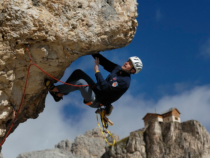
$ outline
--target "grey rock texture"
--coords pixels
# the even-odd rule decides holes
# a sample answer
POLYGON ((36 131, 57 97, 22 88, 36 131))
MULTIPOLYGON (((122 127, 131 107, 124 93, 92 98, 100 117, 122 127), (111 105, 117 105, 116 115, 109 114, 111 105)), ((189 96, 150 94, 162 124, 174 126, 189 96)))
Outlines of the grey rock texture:
POLYGON ((131 134, 130 136, 123 139, 116 143, 116 145, 107 147, 106 149, 107 151, 103 156, 103 158, 139 158, 147 158, 146 150, 145 145, 146 145, 144 141, 144 133, 143 131, 139 131, 131 134))
POLYGON ((55 148, 62 149, 67 151, 71 151, 72 142, 71 141, 67 139, 68 140, 63 140, 59 143, 56 145, 55 144, 55 148))
POLYGON ((109 147, 107 149, 106 157, 115 158, 210 158, 210 136, 206 129, 197 121, 193 120, 181 123, 171 122, 173 123, 164 123, 160 124, 156 122, 151 123, 144 131, 140 131, 132 133, 129 137, 125 138, 117 143, 115 146, 109 147))
POLYGON ((49 149, 41 151, 27 152, 29 153, 23 153, 17 156, 17 158, 78 158, 72 154, 73 153, 60 149, 56 148, 54 149, 49 149))
MULTIPOLYGON (((0 143, 11 125, 12 109, 11 103, 15 105, 16 111, 19 108, 26 80, 27 70, 30 63, 28 53, 25 49, 25 44, 29 44, 32 58, 32 61, 48 73, 60 80, 66 68, 75 60, 81 56, 96 53, 100 51, 115 49, 123 47, 129 44, 132 40, 135 34, 137 25, 136 16, 137 18, 137 0, 131 0, 49 0, 0 0, 0 89, 0 143)), ((44 109, 45 105, 45 99, 47 92, 43 82, 45 78, 50 78, 36 67, 32 66, 30 72, 26 93, 19 115, 11 132, 13 132, 19 123, 23 123, 30 118, 36 119, 44 109)))
POLYGON ((26 153, 21 154, 16 158, 47 158, 53 156, 57 156, 56 158, 118 158, 210 158, 210 136, 206 129, 197 121, 191 120, 186 122, 180 123, 164 123, 160 124, 156 122, 151 123, 148 127, 143 130, 139 131, 133 132, 127 137, 119 141, 119 136, 114 135, 117 142, 114 146, 107 146, 98 127, 85 133, 85 135, 81 135, 76 138, 74 142, 70 142, 69 140, 62 141, 54 147, 57 148, 48 150, 26 153))
MULTIPOLYGON (((72 152, 73 154, 78 156, 82 158, 96 158, 101 157, 101 154, 102 156, 104 152, 105 154, 105 147, 107 146, 103 136, 99 128, 95 128, 91 130, 86 132, 84 136, 82 135, 78 136, 75 140, 75 141, 72 145, 72 152)), ((116 135, 112 133, 116 141, 119 141, 119 136, 116 135)), ((108 140, 111 140, 109 137, 108 140)))
MULTIPOLYGON (((37 151, 19 154, 17 158, 98 158, 105 153, 105 147, 107 146, 101 133, 99 128, 95 128, 91 130, 86 132, 85 135, 81 135, 77 136, 74 142, 72 142, 69 140, 63 140, 55 146, 55 149, 50 149, 41 151, 37 151)), ((115 135, 114 136, 117 141, 119 140, 119 136, 115 135)))

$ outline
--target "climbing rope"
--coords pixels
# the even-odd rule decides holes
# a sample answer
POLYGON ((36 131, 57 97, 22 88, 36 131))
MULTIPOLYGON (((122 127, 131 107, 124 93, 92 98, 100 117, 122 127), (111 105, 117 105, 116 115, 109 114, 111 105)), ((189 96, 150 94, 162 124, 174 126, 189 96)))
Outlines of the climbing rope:
POLYGON ((28 47, 30 46, 26 47, 26 52, 27 50, 29 54, 29 58, 31 63, 29 66, 30 67, 32 65, 36 66, 36 67, 42 71, 44 73, 55 80, 64 84, 76 87, 81 87, 88 86, 90 85, 74 85, 69 83, 65 83, 65 82, 59 80, 46 72, 37 65, 34 63, 32 61, 31 55, 28 47))
POLYGON ((27 71, 27 75, 25 84, 24 89, 23 96, 22 94, 21 104, 20 102, 19 108, 16 114, 17 115, 13 114, 13 116, 15 116, 10 127, 4 138, 0 144, 0 148, 4 142, 9 134, 13 126, 16 121, 20 111, 21 107, 23 103, 24 98, 26 90, 28 80, 29 76, 30 66, 31 68, 32 64, 30 64, 27 71))
POLYGON ((101 109, 101 112, 99 113, 100 115, 103 128, 103 131, 99 123, 98 119, 98 115, 96 115, 97 121, 98 126, 101 132, 104 137, 105 141, 111 146, 113 146, 115 144, 115 140, 113 136, 109 131, 107 128, 108 128, 108 124, 112 126, 114 124, 109 122, 110 121, 104 121, 108 119, 105 117, 104 109, 101 109), (107 138, 104 133, 104 132, 108 133, 112 138, 113 139, 113 143, 110 143, 107 139, 107 138))
MULTIPOLYGON (((36 66, 39 69, 44 73, 55 80, 64 84, 76 87, 90 86, 88 85, 75 85, 68 83, 63 82, 52 76, 39 67, 39 66, 32 62, 31 54, 30 53, 29 48, 29 44, 28 46, 27 44, 25 49, 28 53, 30 61, 30 65, 28 67, 26 80, 23 93, 21 100, 21 102, 19 106, 19 109, 17 111, 14 109, 14 105, 12 103, 13 109, 13 120, 11 125, 4 138, 0 144, 0 148, 5 141, 9 134, 11 130, 14 125, 14 124, 17 120, 17 118, 19 114, 21 107, 23 103, 24 98, 27 86, 29 75, 30 69, 32 65, 36 66)), ((114 140, 113 136, 109 133, 109 130, 108 133, 112 136, 113 140, 114 140)), ((106 138, 104 139, 108 142, 106 139, 106 138)), ((98 125, 100 126, 99 122, 98 125)), ((102 118, 104 117, 103 115, 102 118)), ((97 120, 98 122, 98 117, 97 120)), ((103 132, 102 134, 104 135, 103 132)))

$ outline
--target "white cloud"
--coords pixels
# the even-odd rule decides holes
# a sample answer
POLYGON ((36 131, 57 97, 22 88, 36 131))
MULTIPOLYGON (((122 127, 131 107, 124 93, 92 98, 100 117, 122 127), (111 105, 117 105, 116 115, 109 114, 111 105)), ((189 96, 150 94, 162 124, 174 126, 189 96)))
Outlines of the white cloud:
MULTIPOLYGON (((143 118, 145 114, 149 112, 154 113, 156 109, 158 114, 170 108, 174 107, 178 108, 181 113, 181 120, 184 121, 190 120, 192 119, 200 121, 203 126, 210 130, 209 119, 210 121, 210 115, 208 114, 210 110, 210 85, 205 85, 207 86, 195 87, 190 90, 186 90, 176 95, 170 96, 164 96, 156 102, 152 100, 146 100, 140 95, 134 98, 131 94, 127 93, 124 97, 114 104, 114 108, 113 113, 109 118, 114 122, 114 126, 109 128, 113 132, 120 135, 121 138, 128 136, 130 132, 143 127, 144 125, 142 118, 143 118)), ((87 110, 87 111, 84 115, 86 119, 82 120, 81 119, 81 126, 86 125, 86 120, 95 120, 94 116, 91 110, 87 110)))
POLYGON ((72 128, 71 124, 73 124, 73 120, 70 119, 65 121, 64 122, 61 110, 65 104, 66 105, 70 100, 66 98, 60 102, 59 103, 55 103, 51 96, 48 96, 46 100, 46 106, 43 113, 41 113, 39 117, 37 119, 33 120, 31 119, 24 123, 19 125, 15 132, 10 135, 7 139, 3 146, 2 151, 4 158, 12 158, 16 157, 19 153, 32 151, 37 150, 42 150, 48 148, 53 148, 55 144, 56 144, 62 140, 65 139, 75 140, 74 139, 78 134, 82 134, 85 132, 80 130, 73 126, 72 128))
MULTIPOLYGON (((29 120, 25 123, 20 125, 7 139, 3 147, 2 152, 5 158, 13 158, 19 154, 19 153, 37 150, 42 150, 48 148, 53 148, 55 144, 64 139, 69 139, 73 141, 77 135, 86 133, 84 132, 97 126, 96 117, 94 113, 95 109, 86 106, 82 104, 81 97, 75 96, 80 94, 73 93, 69 96, 65 97, 63 101, 56 103, 52 100, 51 96, 47 96, 46 107, 43 113, 35 120, 29 120), (79 118, 76 123, 73 117, 67 120, 63 120, 63 115, 61 112, 62 107, 72 101, 75 107, 82 109, 82 115, 78 116, 79 118)), ((185 90, 175 95, 169 96, 165 95, 156 102, 152 100, 145 100, 141 95, 134 97, 128 92, 119 101, 114 104, 113 114, 109 118, 114 122, 114 126, 108 128, 109 130, 117 134, 122 138, 128 136, 130 132, 138 129, 144 126, 142 119, 146 113, 150 112, 154 113, 156 108, 157 113, 167 110, 172 107, 176 107, 181 113, 181 120, 184 121, 192 119, 197 120, 208 129, 210 129, 209 121, 210 117, 209 113, 210 109, 210 85, 195 87, 190 90, 185 90)))
POLYGON ((202 45, 200 51, 201 49, 201 55, 205 56, 206 57, 210 58, 210 38, 207 42, 202 45))

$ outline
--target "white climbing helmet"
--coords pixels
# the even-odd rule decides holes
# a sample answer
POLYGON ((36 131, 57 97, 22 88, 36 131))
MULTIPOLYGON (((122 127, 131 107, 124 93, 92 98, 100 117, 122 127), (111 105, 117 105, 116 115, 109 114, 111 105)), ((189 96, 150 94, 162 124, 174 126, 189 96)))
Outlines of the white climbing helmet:
POLYGON ((142 67, 143 67, 143 63, 142 63, 141 59, 136 56, 132 56, 134 57, 130 57, 129 60, 131 60, 131 61, 133 65, 135 70, 136 70, 135 74, 136 74, 141 71, 142 67))

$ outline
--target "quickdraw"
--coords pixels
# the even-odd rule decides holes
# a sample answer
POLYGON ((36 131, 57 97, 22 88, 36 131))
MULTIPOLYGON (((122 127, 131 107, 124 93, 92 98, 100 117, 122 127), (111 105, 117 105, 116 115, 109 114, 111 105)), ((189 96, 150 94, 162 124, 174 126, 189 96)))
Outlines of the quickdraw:
POLYGON ((101 132, 104 137, 105 141, 111 146, 113 146, 115 144, 115 140, 113 136, 109 131, 108 129, 107 129, 109 125, 112 126, 113 126, 113 122, 106 117, 105 114, 105 109, 103 108, 99 108, 96 112, 96 114, 99 114, 101 119, 102 127, 103 125, 103 131, 99 123, 98 119, 98 115, 96 115, 97 121, 98 126, 101 132), (107 138, 104 133, 108 133, 108 136, 109 134, 112 138, 113 142, 111 144, 107 139, 107 138))

